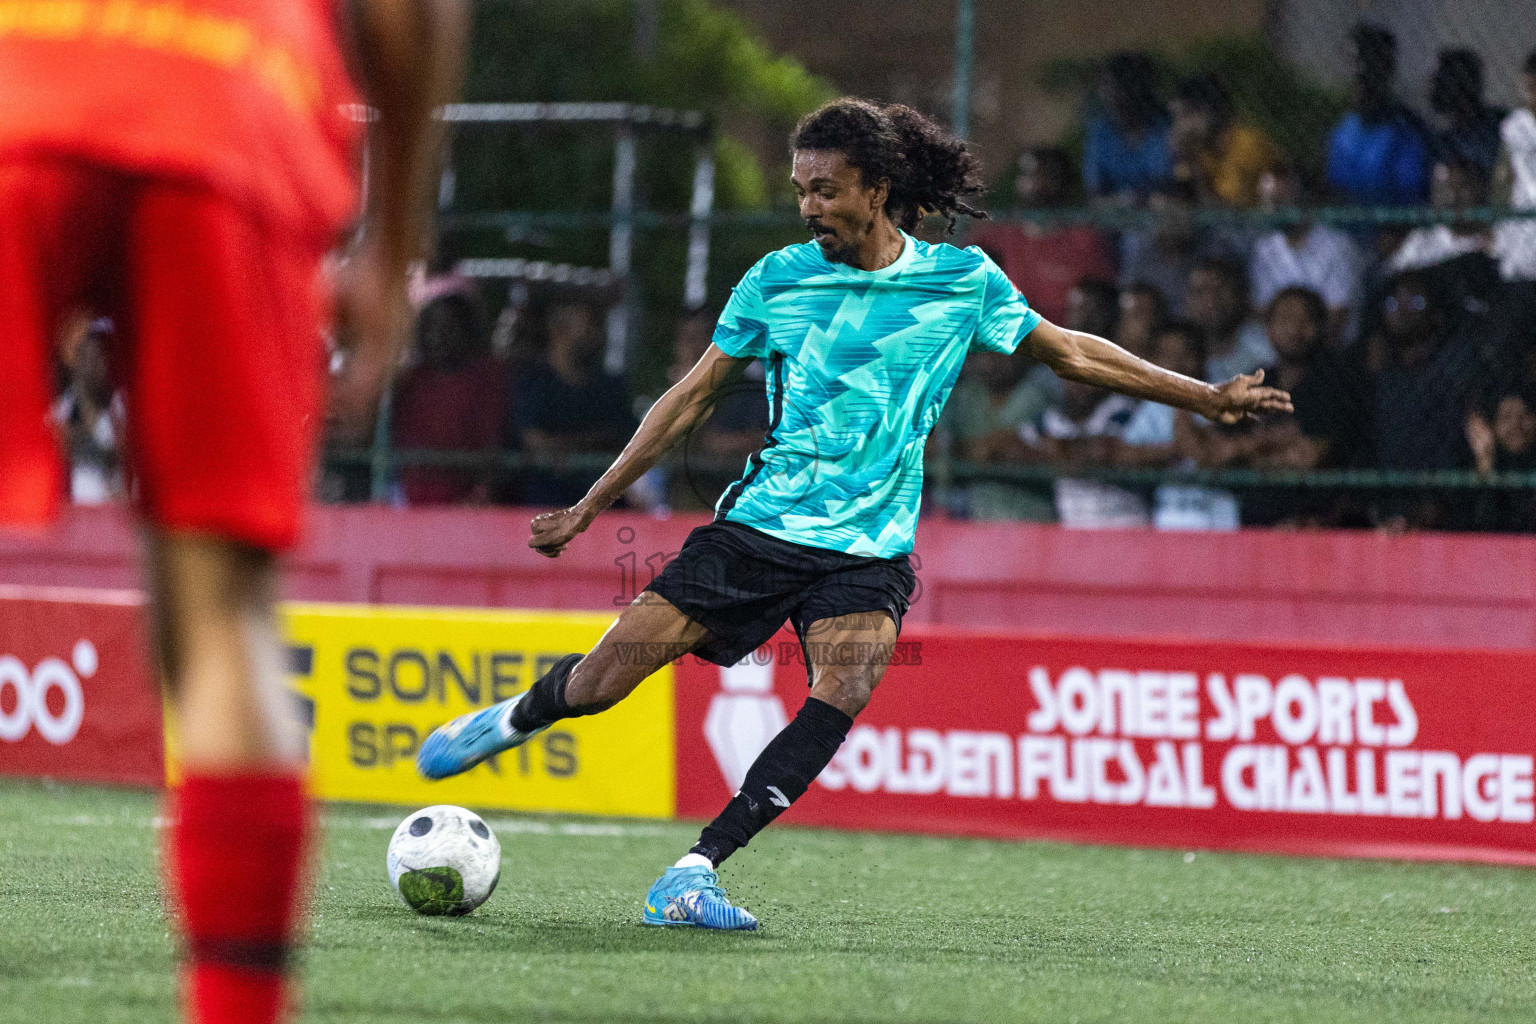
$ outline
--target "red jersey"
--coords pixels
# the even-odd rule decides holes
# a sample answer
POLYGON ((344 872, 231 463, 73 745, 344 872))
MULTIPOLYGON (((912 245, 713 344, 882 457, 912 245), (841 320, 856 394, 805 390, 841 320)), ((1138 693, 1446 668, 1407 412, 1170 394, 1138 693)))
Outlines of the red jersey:
POLYGON ((307 233, 332 233, 352 215, 356 197, 353 151, 359 130, 341 108, 355 99, 338 43, 338 0, 0 0, 0 157, 70 156, 149 176, 200 180, 237 203, 253 207, 274 225, 307 233))
MULTIPOLYGON (((393 441, 398 448, 446 451, 481 451, 497 447, 506 403, 506 375, 503 366, 487 356, 456 369, 418 368, 401 379, 394 402, 393 441)), ((470 498, 477 478, 485 475, 451 467, 411 466, 401 470, 401 481, 408 502, 413 505, 454 503, 470 498)))

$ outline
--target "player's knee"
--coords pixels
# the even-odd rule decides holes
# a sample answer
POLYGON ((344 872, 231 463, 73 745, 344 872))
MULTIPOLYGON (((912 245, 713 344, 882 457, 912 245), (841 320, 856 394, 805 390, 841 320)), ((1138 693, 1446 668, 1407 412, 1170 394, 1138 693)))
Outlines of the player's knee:
POLYGON ((879 679, 878 674, 865 670, 861 666, 848 670, 827 670, 820 675, 812 689, 812 696, 835 707, 852 717, 856 717, 869 702, 879 679))

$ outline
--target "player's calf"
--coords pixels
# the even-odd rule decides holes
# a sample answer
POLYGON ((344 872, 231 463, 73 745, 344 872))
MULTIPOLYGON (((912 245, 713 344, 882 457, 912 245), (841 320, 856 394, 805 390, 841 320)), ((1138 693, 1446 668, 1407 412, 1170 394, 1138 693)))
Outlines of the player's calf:
POLYGON ((188 775, 172 798, 174 827, 168 836, 168 865, 186 938, 184 981, 188 1018, 198 1024, 269 1024, 284 1018, 292 949, 295 942, 313 825, 299 775, 242 773, 238 775, 188 775))
POLYGON ((634 684, 625 685, 620 692, 606 692, 615 688, 589 688, 591 695, 588 699, 573 702, 570 691, 574 675, 592 675, 597 668, 592 663, 602 658, 598 650, 584 657, 569 656, 559 662, 530 688, 512 710, 509 721, 519 730, 540 730, 564 719, 597 714, 614 706, 634 688, 634 684))
MULTIPOLYGON (((834 757, 852 727, 855 716, 867 705, 887 666, 889 655, 854 664, 843 664, 841 657, 830 662, 815 660, 815 645, 805 644, 814 679, 811 694, 793 720, 770 741, 750 767, 740 787, 723 811, 704 829, 697 844, 654 886, 646 905, 646 921, 658 924, 657 886, 669 891, 682 883, 673 876, 679 872, 706 871, 711 884, 715 884, 714 869, 741 848, 799 799, 834 757)), ((873 630, 858 612, 814 622, 806 632, 827 637, 832 651, 845 639, 856 644, 863 642, 869 650, 889 651, 899 631, 894 617, 882 611, 873 630)), ((704 906, 725 898, 717 885, 695 901, 704 906)), ((693 917, 692 907, 674 902, 672 914, 693 917)), ((717 907, 713 919, 728 921, 736 919, 717 907)), ((707 927, 734 927, 730 925, 703 925, 707 927)))
POLYGON ((205 537, 156 533, 150 549, 160 652, 182 736, 182 782, 170 800, 173 824, 167 836, 167 869, 186 940, 185 992, 189 1019, 200 1024, 269 1024, 281 1018, 288 995, 287 978, 291 949, 297 938, 312 825, 302 777, 303 734, 287 701, 272 597, 276 590, 273 556, 249 546, 205 537))
POLYGON ((854 721, 849 715, 813 696, 808 698, 793 720, 771 740, 749 769, 740 789, 720 814, 704 830, 690 853, 704 856, 714 868, 747 843, 803 795, 839 749, 854 721))
POLYGON ((466 771, 497 753, 519 746, 560 720, 600 713, 614 706, 661 666, 690 650, 706 636, 704 629, 666 601, 645 594, 630 605, 589 654, 563 657, 527 691, 492 707, 463 715, 431 733, 416 756, 419 773, 429 779, 443 779, 466 771))
POLYGON ((592 657, 572 654, 561 659, 527 691, 487 708, 462 715, 433 731, 423 743, 417 755, 418 772, 426 779, 439 780, 465 772, 498 753, 519 747, 561 720, 600 713, 616 704, 617 700, 599 700, 573 705, 568 701, 567 690, 572 674, 592 657))

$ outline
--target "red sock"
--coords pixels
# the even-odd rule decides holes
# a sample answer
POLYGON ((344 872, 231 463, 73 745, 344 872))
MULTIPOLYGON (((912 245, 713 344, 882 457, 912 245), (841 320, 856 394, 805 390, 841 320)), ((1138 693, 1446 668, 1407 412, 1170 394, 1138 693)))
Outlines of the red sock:
POLYGON ((193 1024, 273 1024, 285 1018, 288 958, 301 908, 310 827, 308 803, 297 775, 244 774, 223 776, 189 775, 173 798, 174 822, 169 845, 169 867, 181 913, 187 956, 184 984, 187 1020, 193 1024))

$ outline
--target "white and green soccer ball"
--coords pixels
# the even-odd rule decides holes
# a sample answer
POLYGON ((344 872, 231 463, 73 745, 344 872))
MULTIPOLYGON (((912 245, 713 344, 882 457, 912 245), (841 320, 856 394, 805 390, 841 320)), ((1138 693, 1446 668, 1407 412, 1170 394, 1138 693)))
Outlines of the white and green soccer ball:
POLYGON ((387 864, 390 880, 405 903, 420 914, 460 916, 468 913, 487 900, 499 882, 501 853, 499 841, 479 816, 464 808, 451 805, 434 805, 409 814, 396 829, 388 847, 387 864))

